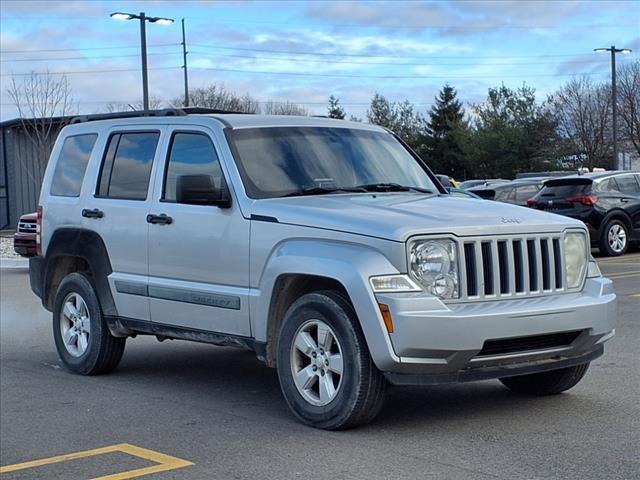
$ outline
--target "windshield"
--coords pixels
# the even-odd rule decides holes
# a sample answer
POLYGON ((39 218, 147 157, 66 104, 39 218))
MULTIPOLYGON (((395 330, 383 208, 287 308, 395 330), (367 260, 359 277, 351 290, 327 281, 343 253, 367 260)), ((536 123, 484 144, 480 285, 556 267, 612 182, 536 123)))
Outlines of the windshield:
POLYGON ((391 134, 354 129, 318 127, 271 127, 247 129, 228 130, 228 136, 248 195, 253 198, 270 198, 288 195, 350 192, 415 190, 439 193, 438 189, 431 180, 426 170, 391 134))

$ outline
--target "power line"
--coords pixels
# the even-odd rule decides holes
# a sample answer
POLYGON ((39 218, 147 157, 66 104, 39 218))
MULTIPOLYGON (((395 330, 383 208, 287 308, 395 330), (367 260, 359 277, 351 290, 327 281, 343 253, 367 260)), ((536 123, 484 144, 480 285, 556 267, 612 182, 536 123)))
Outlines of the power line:
POLYGON ((254 74, 277 75, 316 77, 343 78, 360 78, 383 79, 467 79, 471 80, 476 79, 509 78, 549 77, 564 76, 585 75, 589 76, 594 75, 601 75, 603 72, 597 72, 579 73, 581 72, 562 74, 528 74, 512 75, 508 76, 499 74, 486 76, 452 76, 448 75, 444 76, 441 75, 437 76, 427 74, 419 75, 363 75, 335 73, 318 73, 296 72, 282 72, 228 69, 212 67, 190 67, 196 70, 206 70, 226 72, 254 74))
MULTIPOLYGON (((189 51, 190 54, 208 58, 216 58, 220 57, 231 58, 243 58, 257 60, 281 60, 307 63, 320 61, 324 63, 337 64, 368 65, 395 66, 470 66, 473 64, 467 63, 401 63, 395 62, 391 63, 387 62, 365 62, 345 60, 340 60, 324 59, 320 60, 289 57, 256 56, 248 55, 230 54, 218 53, 214 55, 202 52, 189 51)), ((534 65, 549 65, 572 64, 585 64, 594 63, 594 59, 590 60, 585 60, 545 62, 491 63, 482 63, 481 66, 511 66, 534 65)), ((607 63, 608 59, 597 58, 603 63, 607 63)))
MULTIPOLYGON (((49 72, 30 72, 3 74, 0 75, 0 77, 22 76, 39 75, 67 75, 84 74, 107 73, 130 72, 138 72, 140 71, 139 67, 134 69, 117 69, 95 70, 73 71, 49 72)), ((154 67, 149 70, 162 70, 179 69, 182 67, 154 67)))
MULTIPOLYGON (((82 47, 76 48, 54 49, 36 49, 14 50, 2 50, 1 52, 2 54, 11 53, 33 53, 56 52, 78 51, 101 50, 108 50, 121 49, 134 48, 139 49, 141 45, 126 45, 103 47, 82 47)), ((149 44, 148 47, 180 46, 180 43, 165 43, 163 44, 149 44)))
MULTIPOLYGON (((421 74, 422 75, 368 75, 337 73, 320 73, 302 72, 272 71, 229 69, 213 67, 190 67, 195 70, 218 71, 223 72, 253 74, 295 76, 310 77, 345 78, 395 79, 467 79, 471 80, 478 79, 505 78, 551 77, 562 76, 583 76, 600 75, 604 72, 579 72, 560 74, 548 74, 488 75, 481 76, 467 75, 458 76, 421 74)), ((42 75, 65 75, 86 74, 107 73, 130 72, 136 72, 140 69, 107 69, 103 70, 64 71, 58 72, 26 72, 5 74, 1 74, 0 77, 42 75)), ((173 70, 180 69, 183 67, 155 67, 149 69, 151 70, 173 70)))
MULTIPOLYGON (((359 23, 336 22, 332 19, 330 23, 304 21, 300 26, 305 27, 348 28, 364 28, 421 30, 426 29, 464 30, 497 29, 532 30, 574 29, 587 30, 606 28, 619 28, 621 25, 594 24, 568 25, 564 24, 554 25, 517 25, 500 23, 489 25, 479 25, 472 19, 468 25, 454 24, 456 25, 428 24, 411 25, 403 24, 371 23, 367 24, 359 23)), ((231 24, 244 25, 294 26, 294 20, 287 20, 279 22, 273 21, 247 20, 226 20, 215 22, 207 21, 207 25, 227 25, 231 24)), ((61 16, 39 15, 12 15, 9 19, 37 20, 46 19, 71 20, 94 19, 103 18, 102 14, 97 15, 75 15, 61 16)), ((184 19, 203 21, 203 17, 188 17, 184 19)))
POLYGON ((491 59, 495 58, 499 59, 514 58, 541 58, 564 57, 573 57, 594 55, 590 52, 583 52, 570 54, 536 55, 518 55, 472 56, 453 55, 445 56, 431 56, 409 55, 377 54, 379 55, 365 54, 334 53, 303 51, 295 51, 295 52, 283 50, 265 49, 238 47, 227 47, 214 45, 196 44, 191 43, 190 47, 210 48, 214 49, 235 50, 257 52, 274 53, 294 55, 329 56, 371 58, 394 58, 433 59, 458 59, 462 58, 469 59, 491 59))
MULTIPOLYGON (((561 74, 535 74, 501 75, 502 74, 479 76, 470 75, 468 76, 432 75, 428 74, 416 75, 367 75, 336 73, 287 72, 248 70, 230 69, 211 67, 191 67, 192 69, 199 70, 252 74, 315 77, 340 78, 359 78, 382 79, 466 79, 470 80, 479 79, 506 78, 550 77, 563 76, 584 76, 599 75, 603 72, 580 72, 561 74)), ((65 71, 57 72, 25 72, 19 73, 1 74, 0 77, 41 75, 65 75, 88 74, 105 73, 136 72, 140 69, 107 69, 105 70, 65 71)), ((149 70, 175 70, 180 69, 183 67, 154 67, 149 70)))
MULTIPOLYGON (((109 58, 113 59, 115 55, 106 55, 102 56, 80 57, 60 57, 38 58, 30 59, 26 58, 14 59, 1 59, 0 62, 7 63, 15 62, 46 61, 58 61, 81 60, 89 60, 109 58)), ((148 53, 147 56, 174 55, 181 54, 179 52, 157 52, 153 53, 148 53)), ((118 54, 116 58, 133 57, 140 57, 139 53, 134 54, 118 54)))
MULTIPOLYGON (((317 62, 321 60, 289 57, 262 56, 235 54, 218 53, 214 54, 204 52, 190 51, 190 54, 208 58, 243 58, 255 60, 277 60, 301 62, 306 63, 317 62)), ((322 63, 341 64, 364 65, 397 66, 470 66, 470 63, 425 63, 373 62, 346 60, 322 59, 322 63)), ((32 58, 0 59, 2 63, 23 62, 86 60, 90 60, 108 58, 114 58, 113 54, 96 56, 32 58)), ((507 66, 540 65, 579 64, 587 64, 594 63, 594 59, 589 60, 556 61, 552 62, 529 62, 507 63, 503 62, 497 63, 482 63, 482 66, 507 66)), ((181 54, 180 52, 156 52, 147 54, 150 56, 175 55, 181 54)), ((132 57, 138 57, 140 54, 118 54, 117 58, 132 57)), ((599 60, 608 61, 607 59, 598 57, 599 60)))

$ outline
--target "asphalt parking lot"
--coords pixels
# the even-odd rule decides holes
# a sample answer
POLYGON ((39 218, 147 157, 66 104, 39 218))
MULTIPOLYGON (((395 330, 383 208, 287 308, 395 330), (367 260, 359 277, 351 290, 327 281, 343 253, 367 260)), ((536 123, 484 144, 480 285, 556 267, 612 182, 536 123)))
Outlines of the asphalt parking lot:
POLYGON ((281 397, 275 371, 264 367, 250 352, 177 341, 158 342, 151 337, 129 340, 121 366, 111 376, 83 377, 70 374, 63 369, 53 346, 50 315, 28 288, 28 275, 25 271, 2 270, 0 274, 0 471, 3 480, 26 479, 129 479, 145 474, 147 479, 243 479, 248 478, 357 479, 640 479, 640 258, 640 252, 613 259, 599 258, 602 271, 613 279, 620 303, 617 336, 607 344, 605 356, 595 361, 585 379, 567 394, 548 398, 526 398, 511 393, 496 381, 430 388, 393 388, 381 414, 373 424, 346 432, 323 432, 303 426, 293 418, 281 397))

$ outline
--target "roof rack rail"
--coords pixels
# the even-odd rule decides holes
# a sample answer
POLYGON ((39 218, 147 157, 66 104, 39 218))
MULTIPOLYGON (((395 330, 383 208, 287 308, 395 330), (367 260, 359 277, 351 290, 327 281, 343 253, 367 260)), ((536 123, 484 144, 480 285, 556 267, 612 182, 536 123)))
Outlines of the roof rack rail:
POLYGON ((184 116, 192 114, 242 114, 246 112, 242 112, 208 108, 204 107, 184 107, 180 108, 171 108, 152 110, 127 111, 96 114, 81 115, 73 117, 70 121, 71 124, 102 120, 125 118, 148 117, 179 116, 184 116))

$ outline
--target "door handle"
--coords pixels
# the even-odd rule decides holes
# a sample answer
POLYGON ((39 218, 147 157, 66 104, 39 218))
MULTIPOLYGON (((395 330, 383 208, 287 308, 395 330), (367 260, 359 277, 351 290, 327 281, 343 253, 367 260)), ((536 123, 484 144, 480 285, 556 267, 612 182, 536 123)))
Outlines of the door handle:
POLYGON ((171 224, 173 220, 172 217, 169 216, 163 213, 158 215, 152 214, 148 214, 146 218, 146 221, 151 224, 171 224))
POLYGON ((631 200, 627 198, 623 198, 622 197, 621 202, 626 203, 627 203, 631 200))
POLYGON ((82 212, 82 216, 86 218, 93 218, 97 219, 105 217, 104 216, 104 212, 96 208, 94 209, 83 209, 82 212))

